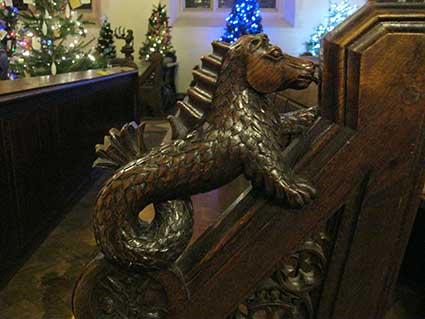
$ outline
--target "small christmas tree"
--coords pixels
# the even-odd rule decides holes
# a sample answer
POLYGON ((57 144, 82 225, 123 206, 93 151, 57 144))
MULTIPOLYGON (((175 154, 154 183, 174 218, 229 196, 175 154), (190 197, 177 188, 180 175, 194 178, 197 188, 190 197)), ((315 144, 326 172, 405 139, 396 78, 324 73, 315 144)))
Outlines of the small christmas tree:
POLYGON ((174 53, 173 48, 171 44, 171 36, 170 34, 171 28, 169 25, 169 19, 167 15, 166 6, 159 4, 156 6, 154 6, 152 14, 149 20, 148 31, 146 35, 146 40, 143 44, 139 52, 140 56, 140 59, 148 61, 155 52, 165 55, 168 53, 174 53))
POLYGON ((261 33, 263 30, 261 22, 262 18, 261 18, 259 5, 257 0, 236 0, 231 11, 229 15, 226 19, 226 29, 224 35, 220 39, 220 41, 231 43, 235 42, 237 39, 243 35, 250 34, 254 34, 261 33))
POLYGON ((91 43, 84 41, 87 31, 81 15, 78 16, 71 8, 68 0, 34 0, 31 11, 20 13, 24 26, 22 32, 22 40, 20 44, 22 51, 17 57, 12 65, 12 69, 19 74, 27 76, 33 76, 63 73, 93 68, 95 58, 91 55, 84 52, 84 49, 91 43))
POLYGON ((349 0, 342 0, 341 2, 337 2, 331 1, 329 5, 329 10, 326 23, 322 23, 314 29, 314 33, 310 37, 309 41, 305 43, 306 50, 310 53, 315 56, 319 56, 320 52, 320 42, 323 37, 359 9, 359 5, 352 5, 349 0))
POLYGON ((96 50, 100 57, 104 58, 104 59, 108 60, 116 58, 116 48, 114 42, 114 33, 111 27, 110 23, 106 17, 105 19, 100 30, 100 32, 97 45, 96 50))
POLYGON ((11 6, 4 0, 0 0, 0 47, 3 47, 6 51, 7 55, 10 57, 15 53, 17 40, 16 37, 16 27, 18 20, 18 14, 19 10, 15 7, 11 6))

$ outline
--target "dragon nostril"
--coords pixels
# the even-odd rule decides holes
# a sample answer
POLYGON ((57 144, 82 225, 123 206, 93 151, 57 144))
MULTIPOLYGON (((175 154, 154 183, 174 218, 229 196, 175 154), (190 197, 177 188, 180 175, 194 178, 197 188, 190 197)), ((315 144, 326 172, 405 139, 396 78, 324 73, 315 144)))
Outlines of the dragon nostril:
POLYGON ((310 70, 308 71, 313 71, 315 69, 315 65, 313 63, 309 63, 304 65, 305 69, 310 70))

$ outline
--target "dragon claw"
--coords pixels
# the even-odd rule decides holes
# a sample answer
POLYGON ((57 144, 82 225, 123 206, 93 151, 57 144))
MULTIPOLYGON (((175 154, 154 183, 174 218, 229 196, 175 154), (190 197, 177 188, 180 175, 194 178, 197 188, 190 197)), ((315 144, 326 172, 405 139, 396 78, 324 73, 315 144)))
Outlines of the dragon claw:
POLYGON ((314 187, 312 187, 310 183, 306 180, 302 178, 297 178, 296 180, 290 183, 280 183, 281 189, 278 191, 276 193, 278 200, 286 202, 291 208, 301 208, 311 203, 316 195, 316 191, 314 187))

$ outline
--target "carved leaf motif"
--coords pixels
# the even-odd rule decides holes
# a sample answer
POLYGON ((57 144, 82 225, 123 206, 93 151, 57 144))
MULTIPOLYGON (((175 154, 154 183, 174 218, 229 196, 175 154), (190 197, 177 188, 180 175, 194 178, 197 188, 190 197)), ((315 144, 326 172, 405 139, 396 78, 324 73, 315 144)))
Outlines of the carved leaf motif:
POLYGON ((300 248, 292 255, 284 260, 279 270, 275 271, 272 276, 268 278, 259 284, 255 292, 242 303, 230 319, 312 319, 314 316, 314 310, 312 298, 313 293, 320 287, 325 274, 327 265, 326 250, 326 246, 329 240, 328 236, 325 233, 321 232, 313 238, 306 240, 300 248))

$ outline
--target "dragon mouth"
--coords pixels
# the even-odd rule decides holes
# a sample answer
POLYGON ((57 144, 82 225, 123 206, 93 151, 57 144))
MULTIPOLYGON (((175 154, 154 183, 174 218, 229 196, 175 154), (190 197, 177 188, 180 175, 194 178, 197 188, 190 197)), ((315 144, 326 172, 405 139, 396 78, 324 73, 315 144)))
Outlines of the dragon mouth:
POLYGON ((311 82, 315 82, 313 83, 319 84, 319 79, 315 76, 312 74, 303 74, 299 76, 298 79, 301 80, 311 82))

